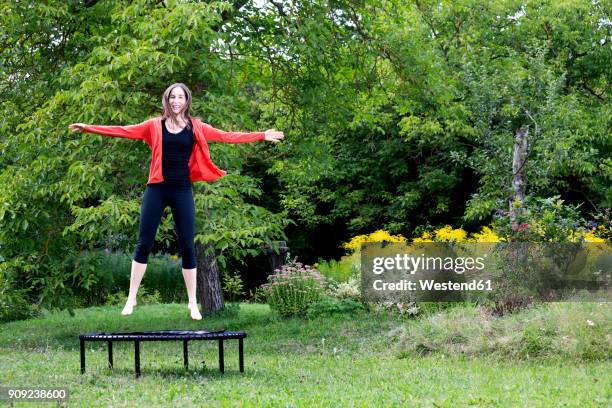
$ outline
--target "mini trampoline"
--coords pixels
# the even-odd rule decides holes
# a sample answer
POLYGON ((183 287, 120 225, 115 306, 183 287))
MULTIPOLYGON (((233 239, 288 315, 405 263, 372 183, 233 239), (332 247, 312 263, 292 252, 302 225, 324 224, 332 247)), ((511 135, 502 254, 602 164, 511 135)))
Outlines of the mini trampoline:
POLYGON ((224 330, 216 331, 196 330, 159 330, 153 331, 114 333, 99 332, 101 333, 87 333, 79 335, 80 345, 80 353, 81 373, 85 373, 85 341, 103 341, 108 343, 108 360, 109 368, 113 369, 113 351, 112 344, 116 341, 133 341, 135 354, 135 371, 136 377, 140 377, 140 343, 147 341, 183 341, 183 356, 185 369, 188 369, 188 342, 198 340, 217 340, 219 352, 219 367, 221 372, 224 373, 224 346, 223 341, 227 339, 238 339, 239 363, 239 368, 240 372, 244 372, 243 340, 248 335, 243 331, 228 331, 224 330))

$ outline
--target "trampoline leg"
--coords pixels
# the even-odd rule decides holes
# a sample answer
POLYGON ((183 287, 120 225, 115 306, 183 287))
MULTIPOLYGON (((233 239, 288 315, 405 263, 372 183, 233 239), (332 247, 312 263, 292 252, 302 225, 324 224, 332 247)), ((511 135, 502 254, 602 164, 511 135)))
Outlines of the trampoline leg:
POLYGON ((219 350, 219 364, 221 373, 224 373, 224 356, 223 343, 223 339, 219 339, 219 344, 218 342, 219 350))
POLYGON ((81 373, 83 374, 85 371, 85 341, 84 339, 80 339, 80 355, 81 373))
POLYGON ((108 342, 108 360, 109 368, 112 369, 113 367, 113 353, 112 342, 110 339, 108 342))
POLYGON ((244 372, 244 364, 243 345, 243 339, 241 338, 239 338, 239 366, 240 372, 244 372))
POLYGON ((137 339, 134 344, 135 348, 135 371, 136 377, 139 377, 141 373, 140 372, 140 343, 137 339))
POLYGON ((183 348, 184 366, 187 371, 188 369, 188 340, 183 340, 183 348))

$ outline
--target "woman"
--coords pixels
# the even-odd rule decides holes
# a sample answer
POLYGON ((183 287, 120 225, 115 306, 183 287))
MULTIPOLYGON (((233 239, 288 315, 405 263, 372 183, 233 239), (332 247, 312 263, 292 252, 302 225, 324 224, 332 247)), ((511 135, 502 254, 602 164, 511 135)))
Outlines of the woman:
POLYGON ((195 222, 195 210, 191 183, 198 181, 212 181, 224 176, 226 172, 220 169, 211 161, 207 141, 215 141, 233 143, 242 143, 263 140, 277 142, 284 137, 284 133, 270 129, 264 132, 228 132, 213 128, 196 117, 191 117, 189 112, 192 100, 191 93, 185 84, 175 83, 167 88, 162 97, 162 116, 147 120, 137 125, 121 126, 101 126, 76 123, 67 126, 74 131, 89 132, 107 136, 143 140, 149 145, 152 151, 152 157, 147 184, 142 202, 139 231, 139 240, 135 250, 132 263, 129 293, 122 315, 132 315, 139 286, 147 266, 148 256, 152 249, 157 229, 166 206, 170 206, 175 223, 182 259, 182 271, 188 294, 188 306, 192 319, 201 320, 196 297, 196 262, 194 246, 195 222))

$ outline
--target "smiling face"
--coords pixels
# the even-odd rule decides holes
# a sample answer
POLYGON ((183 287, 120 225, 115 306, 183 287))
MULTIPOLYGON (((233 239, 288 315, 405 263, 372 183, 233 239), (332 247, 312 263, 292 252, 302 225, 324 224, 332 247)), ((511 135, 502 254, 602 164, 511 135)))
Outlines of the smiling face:
POLYGON ((182 113, 186 105, 186 97, 185 93, 182 88, 177 86, 172 89, 169 96, 169 105, 172 112, 176 115, 182 113))
POLYGON ((192 100, 191 92, 185 84, 181 83, 174 83, 166 88, 162 97, 162 118, 167 119, 174 123, 178 126, 182 126, 183 121, 189 123, 191 119, 190 111, 192 100))

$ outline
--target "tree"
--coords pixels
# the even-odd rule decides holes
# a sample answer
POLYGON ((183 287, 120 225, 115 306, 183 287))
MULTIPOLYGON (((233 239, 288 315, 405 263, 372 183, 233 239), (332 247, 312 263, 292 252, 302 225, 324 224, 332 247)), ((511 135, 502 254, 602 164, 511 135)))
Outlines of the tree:
POLYGON ((280 192, 284 205, 301 224, 314 228, 328 222, 356 233, 382 227, 407 234, 417 225, 442 222, 486 223, 496 209, 504 206, 512 194, 509 170, 515 133, 527 129, 532 150, 524 171, 531 179, 529 193, 546 196, 578 190, 593 212, 610 206, 610 178, 609 95, 610 25, 606 9, 600 2, 530 2, 516 1, 486 2, 468 0, 446 1, 275 2, 262 12, 237 17, 243 23, 236 36, 251 38, 251 42, 237 44, 245 53, 258 49, 265 60, 274 61, 272 91, 283 96, 273 109, 285 118, 283 128, 295 135, 273 162, 272 169, 284 185, 280 192))

